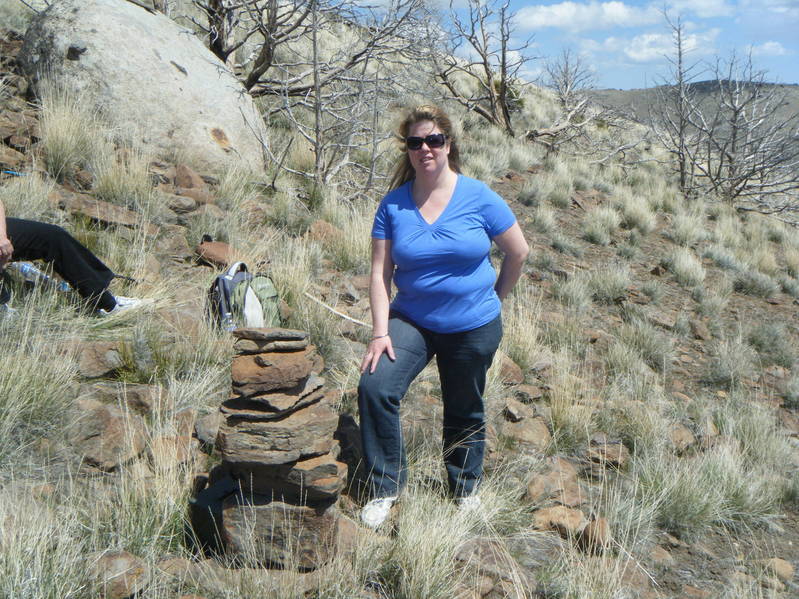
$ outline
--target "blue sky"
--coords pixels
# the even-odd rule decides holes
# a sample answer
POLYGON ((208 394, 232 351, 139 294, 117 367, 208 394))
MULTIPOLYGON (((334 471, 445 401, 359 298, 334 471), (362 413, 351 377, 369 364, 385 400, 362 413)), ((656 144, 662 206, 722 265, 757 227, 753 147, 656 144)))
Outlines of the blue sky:
MULTIPOLYGON (((687 44, 691 51, 689 57, 694 61, 712 61, 715 56, 728 57, 732 51, 743 54, 751 51, 756 67, 768 71, 767 80, 785 83, 799 83, 799 0, 672 0, 649 2, 643 0, 601 1, 576 0, 556 2, 532 2, 528 0, 512 0, 511 6, 516 12, 517 37, 534 35, 534 55, 552 57, 567 47, 580 54, 584 61, 594 69, 597 88, 646 88, 659 82, 659 77, 667 73, 664 55, 672 50, 672 37, 661 12, 665 8, 671 16, 681 15, 688 35, 687 44)), ((534 63, 528 75, 535 75, 537 67, 534 63)))

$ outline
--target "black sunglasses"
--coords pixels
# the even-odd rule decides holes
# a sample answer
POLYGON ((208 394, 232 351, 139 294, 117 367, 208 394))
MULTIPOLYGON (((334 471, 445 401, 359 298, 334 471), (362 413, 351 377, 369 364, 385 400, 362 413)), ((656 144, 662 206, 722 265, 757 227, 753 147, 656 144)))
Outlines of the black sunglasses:
POLYGON ((430 134, 423 138, 414 136, 406 137, 405 142, 408 150, 419 150, 424 142, 430 149, 435 149, 443 147, 446 142, 447 136, 441 132, 436 134, 430 134))

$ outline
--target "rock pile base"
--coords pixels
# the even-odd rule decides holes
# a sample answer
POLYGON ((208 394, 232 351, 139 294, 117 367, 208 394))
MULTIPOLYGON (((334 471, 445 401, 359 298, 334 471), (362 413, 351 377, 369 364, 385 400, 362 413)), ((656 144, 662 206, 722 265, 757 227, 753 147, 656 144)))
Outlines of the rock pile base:
POLYGON ((335 504, 347 478, 347 466, 338 460, 339 446, 334 436, 338 423, 338 415, 334 408, 336 394, 326 391, 320 373, 325 365, 304 331, 244 328, 234 330, 236 355, 232 365, 232 394, 220 409, 224 417, 215 442, 223 464, 214 471, 212 478, 230 477, 236 484, 237 492, 227 496, 222 503, 221 537, 229 554, 282 567, 308 569, 318 567, 332 556, 342 519, 335 504))

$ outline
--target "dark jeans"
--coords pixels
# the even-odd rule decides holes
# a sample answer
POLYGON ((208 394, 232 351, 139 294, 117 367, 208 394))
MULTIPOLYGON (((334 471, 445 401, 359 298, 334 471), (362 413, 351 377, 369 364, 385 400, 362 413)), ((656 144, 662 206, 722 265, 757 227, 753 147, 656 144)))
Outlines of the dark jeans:
POLYGON ((14 248, 12 259, 16 261, 33 260, 43 260, 52 264, 53 270, 75 289, 81 296, 91 304, 107 310, 113 309, 116 304, 114 297, 106 290, 115 274, 89 250, 72 237, 67 231, 56 225, 21 219, 6 218, 7 235, 14 248))
POLYGON ((389 332, 396 358, 393 362, 383 353, 374 373, 365 372, 361 377, 358 389, 361 433, 365 465, 370 475, 373 498, 397 496, 406 481, 406 459, 399 414, 401 401, 410 384, 432 358, 436 355, 444 403, 443 450, 450 491, 454 497, 465 497, 473 493, 481 480, 485 440, 485 423, 483 397, 487 372, 502 336, 502 324, 500 316, 488 324, 469 331, 450 334, 436 333, 418 326, 403 316, 392 312, 389 321, 389 332))

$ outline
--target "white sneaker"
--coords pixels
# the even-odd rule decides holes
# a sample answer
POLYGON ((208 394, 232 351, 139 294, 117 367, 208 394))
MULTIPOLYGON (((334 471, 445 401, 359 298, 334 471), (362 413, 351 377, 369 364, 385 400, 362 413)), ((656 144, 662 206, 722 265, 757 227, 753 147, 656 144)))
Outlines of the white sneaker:
POLYGON ((102 309, 98 309, 98 314, 103 317, 115 315, 142 307, 153 303, 152 299, 147 299, 119 296, 115 296, 116 304, 114 308, 109 311, 102 309))
POLYGON ((361 510, 361 520, 367 526, 374 529, 384 523, 388 516, 393 505, 397 499, 397 496, 374 499, 368 502, 361 510))
POLYGON ((460 512, 470 512, 478 510, 482 504, 480 497, 476 494, 472 495, 458 498, 457 501, 459 508, 460 512))

